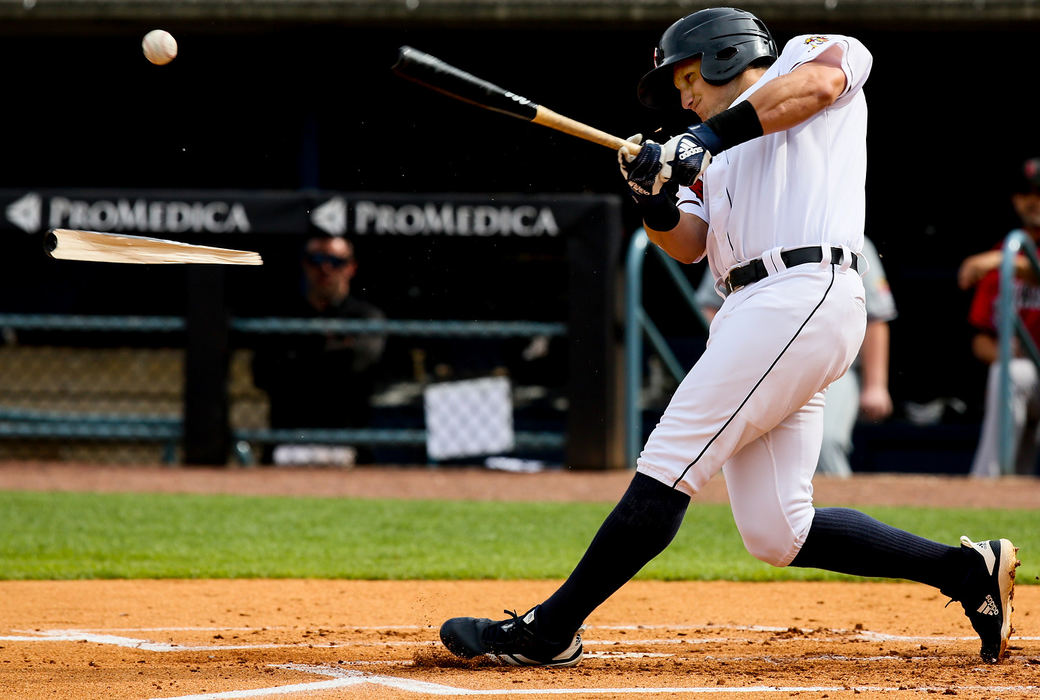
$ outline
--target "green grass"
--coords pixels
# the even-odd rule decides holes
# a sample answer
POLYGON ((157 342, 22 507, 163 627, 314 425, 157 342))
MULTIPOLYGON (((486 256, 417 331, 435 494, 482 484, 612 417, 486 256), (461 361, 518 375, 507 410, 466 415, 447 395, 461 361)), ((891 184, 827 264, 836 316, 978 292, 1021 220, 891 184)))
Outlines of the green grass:
MULTIPOLYGON (((392 579, 563 578, 569 573, 613 504, 510 503, 136 494, 0 492, 0 579, 183 578, 327 578, 392 579)), ((844 578, 816 570, 774 569, 745 553, 726 505, 693 505, 674 544, 639 575, 639 579, 820 580, 844 578)), ((981 539, 994 536, 1011 537, 1023 550, 1019 582, 1035 584, 1040 566, 1040 524, 1040 510, 1011 511, 947 509, 870 508, 867 512, 893 525, 954 545, 962 533, 981 539)))

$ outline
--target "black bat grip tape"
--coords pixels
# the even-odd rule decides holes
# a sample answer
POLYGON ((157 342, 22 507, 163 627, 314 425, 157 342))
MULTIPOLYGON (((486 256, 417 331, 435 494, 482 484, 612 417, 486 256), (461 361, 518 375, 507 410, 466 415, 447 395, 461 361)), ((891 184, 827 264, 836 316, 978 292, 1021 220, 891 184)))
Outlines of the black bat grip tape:
POLYGON ((536 103, 459 69, 433 56, 408 46, 402 46, 399 50, 398 58, 392 69, 396 74, 447 95, 475 105, 530 121, 536 116, 538 107, 536 103))

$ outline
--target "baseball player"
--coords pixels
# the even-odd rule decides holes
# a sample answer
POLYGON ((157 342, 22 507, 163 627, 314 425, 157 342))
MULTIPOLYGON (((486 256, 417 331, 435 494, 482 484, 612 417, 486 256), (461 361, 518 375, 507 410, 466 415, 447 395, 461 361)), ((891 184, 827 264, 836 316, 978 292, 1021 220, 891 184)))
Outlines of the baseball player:
POLYGON ((861 345, 865 326, 864 290, 860 278, 865 203, 866 109, 863 86, 871 67, 871 53, 854 37, 810 34, 792 39, 779 54, 767 27, 752 14, 731 7, 700 10, 677 21, 663 33, 655 54, 655 67, 639 81, 638 96, 647 107, 691 109, 702 121, 662 144, 632 138, 643 147, 633 159, 619 152, 620 166, 652 242, 686 264, 706 258, 725 300, 711 324, 707 348, 676 391, 638 459, 633 480, 567 580, 545 602, 502 621, 460 616, 444 622, 439 633, 446 648, 460 657, 487 655, 514 665, 571 666, 582 658, 581 628, 586 617, 671 542, 682 521, 690 500, 717 471, 723 470, 735 521, 748 552, 773 565, 817 568, 857 575, 908 579, 933 586, 960 603, 981 640, 982 659, 998 662, 1008 642, 1016 550, 1006 538, 947 546, 886 525, 853 509, 813 507, 811 481, 821 443, 824 389, 848 369, 861 345))
MULTIPOLYGON (((977 359, 989 365, 984 414, 979 441, 970 471, 973 477, 996 477, 1000 475, 1000 430, 999 417, 1001 408, 999 346, 996 332, 1000 278, 999 267, 1003 256, 1002 243, 990 250, 968 257, 961 265, 958 276, 961 289, 976 287, 968 319, 975 332, 972 341, 972 349, 977 359)), ((1037 456, 1040 451, 1040 377, 1036 366, 1016 338, 1009 368, 1011 391, 1012 443, 1015 447, 1015 473, 1028 475, 1037 473, 1037 456)), ((1021 167, 1015 179, 1011 202, 1021 224, 1019 229, 1036 242, 1040 239, 1040 158, 1029 158, 1021 167)), ((1015 305, 1022 323, 1035 343, 1040 343, 1040 287, 1033 278, 1031 266, 1025 253, 1016 257, 1015 305)))

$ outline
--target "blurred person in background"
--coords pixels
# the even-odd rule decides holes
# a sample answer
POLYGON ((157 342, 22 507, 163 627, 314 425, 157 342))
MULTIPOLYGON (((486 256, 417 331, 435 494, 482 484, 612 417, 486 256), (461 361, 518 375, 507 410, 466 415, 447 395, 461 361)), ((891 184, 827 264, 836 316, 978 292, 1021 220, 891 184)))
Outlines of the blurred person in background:
MULTIPOLYGON (((862 254, 869 266, 862 277, 865 293, 867 325, 860 352, 849 371, 827 388, 823 417, 823 441, 815 473, 845 478, 852 475, 849 457, 853 449, 852 437, 857 418, 878 423, 892 414, 893 405, 888 385, 890 321, 897 317, 896 306, 880 258, 873 243, 865 236, 862 254)), ((713 276, 708 271, 703 277, 696 294, 696 302, 709 323, 721 306, 723 299, 715 289, 713 276)))
MULTIPOLYGON (((270 403, 270 428, 308 429, 370 428, 372 415, 370 400, 375 389, 376 373, 385 345, 385 334, 351 334, 328 331, 319 333, 269 335, 268 342, 256 349, 252 366, 254 384, 267 393, 270 403)), ((351 282, 358 270, 353 244, 342 236, 315 236, 306 241, 301 257, 302 293, 289 296, 276 315, 289 318, 384 320, 385 315, 378 307, 351 294, 351 282)), ((357 462, 369 461, 371 453, 361 448, 354 448, 357 462)), ((278 449, 267 449, 263 461, 277 461, 278 449)), ((308 461, 303 455, 289 461, 308 461)))
MULTIPOLYGON (((962 289, 975 288, 968 319, 975 332, 972 341, 972 350, 977 359, 989 366, 983 422, 979 442, 970 472, 975 478, 1000 476, 999 452, 1000 438, 999 422, 1000 402, 997 324, 999 289, 999 269, 1003 254, 1001 241, 993 249, 970 256, 963 261, 958 272, 958 283, 962 289)), ((1036 474, 1040 420, 1040 380, 1036 366, 1015 340, 1009 374, 1011 382, 1012 420, 1012 435, 1015 447, 1015 472, 1019 474, 1036 474)), ((1012 188, 1011 203, 1021 223, 1021 229, 1035 243, 1040 243, 1040 158, 1030 158, 1021 166, 1012 188)), ((1021 253, 1016 260, 1015 303, 1020 317, 1034 343, 1040 346, 1040 288, 1027 256, 1021 253)))

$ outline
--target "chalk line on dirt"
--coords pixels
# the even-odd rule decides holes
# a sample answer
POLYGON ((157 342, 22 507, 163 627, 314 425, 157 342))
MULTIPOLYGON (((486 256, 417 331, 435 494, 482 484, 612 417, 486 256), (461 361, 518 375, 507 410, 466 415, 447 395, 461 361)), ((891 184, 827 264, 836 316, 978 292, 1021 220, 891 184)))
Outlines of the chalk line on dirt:
MULTIPOLYGON (((392 676, 373 674, 327 666, 314 666, 294 664, 272 665, 282 669, 333 676, 333 680, 226 692, 179 696, 163 700, 230 700, 241 698, 273 696, 333 689, 368 684, 428 695, 476 696, 575 695, 589 696, 608 694, 650 695, 663 694, 753 694, 815 692, 894 692, 902 689, 897 687, 867 686, 755 686, 730 687, 708 686, 674 687, 552 688, 508 688, 474 689, 392 676)), ((1040 690, 1037 686, 973 687, 971 689, 997 693, 1011 692, 1029 693, 1040 690)), ((941 692, 947 688, 921 687, 914 690, 941 692)))

